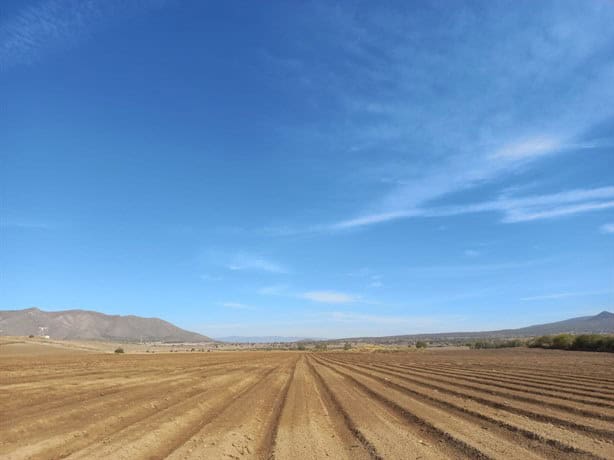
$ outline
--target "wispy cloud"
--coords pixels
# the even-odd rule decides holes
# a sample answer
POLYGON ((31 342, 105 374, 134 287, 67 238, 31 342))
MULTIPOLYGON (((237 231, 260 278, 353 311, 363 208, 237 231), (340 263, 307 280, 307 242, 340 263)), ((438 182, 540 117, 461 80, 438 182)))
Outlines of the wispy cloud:
POLYGON ((511 223, 522 222, 568 216, 593 211, 597 211, 614 207, 614 200, 602 202, 590 202, 579 204, 563 206, 559 206, 553 209, 548 209, 538 208, 534 210, 530 209, 518 209, 508 211, 502 222, 511 223))
POLYGON ((201 274, 199 277, 202 281, 211 282, 221 281, 223 278, 220 276, 213 275, 209 274, 201 274))
MULTIPOLYGON (((440 14, 424 8, 364 7, 361 15, 353 5, 317 6, 318 12, 326 21, 323 35, 348 58, 342 63, 310 62, 296 70, 296 79, 309 79, 313 87, 323 87, 331 105, 336 103, 341 115, 339 120, 326 120, 336 149, 351 152, 353 157, 362 155, 362 169, 352 177, 362 190, 373 190, 364 207, 330 224, 303 229, 303 233, 343 230, 427 215, 435 201, 450 198, 453 194, 504 181, 516 180, 529 170, 545 169, 554 174, 552 163, 564 155, 587 155, 602 144, 586 134, 614 114, 614 107, 601 103, 614 97, 614 67, 607 58, 614 35, 614 9, 609 4, 596 2, 580 7, 572 2, 550 2, 527 19, 527 11, 522 8, 502 16, 498 4, 486 2, 480 10, 461 8, 442 21, 440 14), (446 49, 434 53, 424 42, 447 43, 446 49), (505 36, 505 40, 490 41, 491 37, 505 36)), ((585 204, 553 213, 531 212, 504 217, 505 222, 519 222, 600 210, 605 204, 585 204)), ((301 233, 284 226, 280 234, 301 233)))
POLYGON ((340 292, 332 291, 309 291, 301 294, 300 293, 300 297, 309 300, 320 303, 335 304, 343 304, 355 302, 360 299, 355 296, 348 294, 340 292))
POLYGON ((605 234, 614 234, 614 223, 606 223, 608 224, 604 224, 600 227, 600 231, 605 234))
POLYGON ((44 54, 57 49, 74 46, 97 30, 116 19, 130 16, 145 10, 162 7, 166 1, 162 0, 143 1, 139 0, 93 0, 87 1, 65 0, 47 0, 34 5, 24 7, 12 17, 8 17, 0 23, 0 69, 5 69, 18 64, 30 64, 40 59, 44 54))
POLYGON ((568 292, 563 292, 532 296, 524 297, 519 300, 523 301, 531 301, 548 300, 566 298, 570 297, 585 296, 597 295, 614 293, 614 291, 599 290, 601 291, 590 291, 568 292))
POLYGON ((278 285, 274 285, 264 286, 258 289, 258 294, 263 295, 276 296, 280 296, 289 295, 288 286, 284 285, 276 284, 278 285))
POLYGON ((463 254, 467 257, 476 257, 480 255, 481 254, 479 251, 471 249, 467 249, 463 251, 463 254))
POLYGON ((559 217, 606 209, 614 207, 614 186, 589 189, 575 189, 557 193, 513 198, 506 196, 491 201, 443 207, 419 208, 392 213, 371 215, 336 223, 329 226, 329 230, 339 230, 365 226, 403 218, 432 217, 437 217, 486 212, 499 212, 503 214, 502 223, 512 223, 559 217))
POLYGON ((291 298, 308 300, 313 302, 329 304, 364 303, 372 303, 357 295, 331 290, 321 290, 303 291, 291 288, 285 285, 273 285, 261 287, 257 292, 261 295, 286 297, 291 298))
POLYGON ((49 230, 53 229, 57 227, 57 225, 52 223, 36 221, 18 220, 6 219, 2 219, 0 222, 0 228, 12 229, 33 230, 49 230))
POLYGON ((561 144, 559 139, 548 137, 538 137, 520 141, 506 145, 492 155, 492 158, 496 160, 524 160, 536 158, 547 154, 551 154, 561 150, 561 144))
POLYGON ((226 264, 226 268, 232 271, 250 270, 251 271, 263 271, 273 273, 284 274, 290 272, 287 268, 277 262, 259 255, 244 253, 238 253, 231 257, 230 261, 226 264))
POLYGON ((229 309, 242 310, 254 310, 254 307, 252 306, 241 303, 235 302, 224 302, 220 305, 222 306, 229 309))

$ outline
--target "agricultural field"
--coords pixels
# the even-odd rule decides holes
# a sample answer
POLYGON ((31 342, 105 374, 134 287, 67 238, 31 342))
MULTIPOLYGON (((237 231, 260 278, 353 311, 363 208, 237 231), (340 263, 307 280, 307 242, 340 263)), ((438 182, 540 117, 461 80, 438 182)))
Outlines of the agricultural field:
POLYGON ((431 350, 397 353, 319 352, 237 352, 141 354, 107 354, 58 350, 44 354, 6 348, 0 352, 0 457, 5 459, 98 458, 127 459, 219 459, 268 458, 395 459, 487 458, 510 459, 567 458, 614 458, 614 354, 575 352, 531 349, 478 350, 431 350))

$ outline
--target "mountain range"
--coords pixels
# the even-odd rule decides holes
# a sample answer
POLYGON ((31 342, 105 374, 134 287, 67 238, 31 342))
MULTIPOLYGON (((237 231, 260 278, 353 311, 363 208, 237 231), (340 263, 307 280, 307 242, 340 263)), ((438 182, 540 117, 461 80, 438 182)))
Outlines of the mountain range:
POLYGON ((210 338, 200 334, 184 330, 166 321, 156 318, 147 318, 132 316, 109 315, 93 311, 81 310, 71 310, 48 312, 34 307, 22 310, 0 311, 0 335, 46 335, 54 339, 77 339, 123 341, 187 342, 212 342, 210 338))
MULTIPOLYGON (((54 339, 78 339, 122 341, 191 342, 213 342, 212 338, 193 332, 187 331, 161 319, 133 316, 109 315, 93 311, 81 310, 70 310, 49 312, 34 308, 0 311, 0 335, 22 336, 27 335, 47 335, 54 339)), ((421 339, 441 341, 482 338, 519 338, 561 333, 614 333, 614 313, 604 311, 596 315, 579 317, 556 322, 536 325, 515 329, 475 332, 455 332, 374 337, 364 337, 347 339, 327 340, 327 342, 350 340, 355 342, 398 343, 421 339)), ((230 342, 296 342, 310 339, 296 337, 269 336, 270 337, 225 337, 219 340, 230 342)))
POLYGON ((417 340, 450 341, 465 339, 496 338, 516 338, 531 337, 563 333, 572 333, 576 334, 589 333, 614 333, 614 313, 603 311, 597 315, 577 317, 561 321, 530 326, 521 328, 473 332, 454 332, 388 336, 382 337, 363 337, 347 339, 338 339, 337 342, 348 340, 356 342, 389 343, 400 343, 417 340))

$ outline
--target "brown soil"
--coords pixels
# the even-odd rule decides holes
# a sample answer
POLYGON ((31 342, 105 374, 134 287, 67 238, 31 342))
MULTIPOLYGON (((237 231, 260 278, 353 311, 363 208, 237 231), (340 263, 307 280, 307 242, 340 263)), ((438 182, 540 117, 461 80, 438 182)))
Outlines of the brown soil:
POLYGON ((125 459, 271 458, 286 459, 361 459, 372 458, 409 459, 476 458, 520 459, 557 458, 614 458, 614 354, 517 349, 503 350, 455 350, 396 353, 358 353, 232 352, 111 355, 58 348, 45 351, 43 346, 16 344, 0 348, 0 457, 5 459, 102 458, 125 459))

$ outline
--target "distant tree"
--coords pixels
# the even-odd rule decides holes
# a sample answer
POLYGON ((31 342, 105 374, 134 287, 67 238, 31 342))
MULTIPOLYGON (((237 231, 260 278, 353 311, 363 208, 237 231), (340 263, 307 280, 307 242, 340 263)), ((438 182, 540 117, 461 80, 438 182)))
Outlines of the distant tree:
POLYGON ((30 338, 34 338, 34 335, 29 335, 28 337, 30 338))
POLYGON ((327 344, 323 343, 317 343, 315 347, 315 350, 318 351, 326 351, 327 349, 327 344))
POLYGON ((352 347, 352 346, 349 342, 345 342, 343 349, 346 350, 346 351, 351 349, 352 347))
POLYGON ((297 346, 297 350, 301 351, 305 351, 306 349, 305 344, 301 343, 300 342, 297 346))
POLYGON ((427 348, 427 342, 423 341, 417 341, 416 344, 416 348, 420 349, 424 349, 427 348))
POLYGON ((124 349, 121 347, 117 347, 119 348, 116 348, 114 352, 117 354, 124 353, 124 349))
POLYGON ((561 349, 570 349, 574 343, 574 336, 570 334, 560 334, 552 337, 552 348, 561 349))

